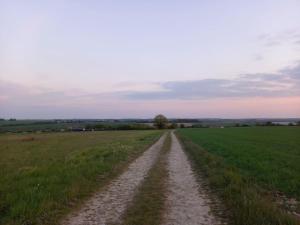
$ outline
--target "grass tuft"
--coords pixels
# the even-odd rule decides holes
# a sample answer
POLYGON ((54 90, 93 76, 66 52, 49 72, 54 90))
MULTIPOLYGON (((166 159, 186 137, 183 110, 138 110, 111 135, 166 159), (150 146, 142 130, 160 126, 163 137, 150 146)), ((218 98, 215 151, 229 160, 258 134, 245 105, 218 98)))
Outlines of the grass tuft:
POLYGON ((168 176, 166 165, 166 156, 171 146, 171 137, 169 133, 168 133, 159 156, 158 157, 154 165, 150 170, 147 176, 144 181, 141 185, 133 201, 125 213, 123 219, 123 225, 156 225, 161 224, 163 214, 165 206, 166 190, 166 180, 168 176))

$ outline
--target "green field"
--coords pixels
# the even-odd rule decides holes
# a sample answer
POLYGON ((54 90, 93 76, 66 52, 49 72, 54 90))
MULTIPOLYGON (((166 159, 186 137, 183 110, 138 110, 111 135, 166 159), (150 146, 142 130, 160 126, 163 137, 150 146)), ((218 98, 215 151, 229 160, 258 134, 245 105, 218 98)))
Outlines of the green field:
POLYGON ((56 224, 60 217, 94 191, 99 188, 118 173, 127 163, 137 156, 159 137, 161 133, 160 131, 108 131, 104 132, 51 133, 45 134, 4 134, 0 135, 0 224, 56 224))
POLYGON ((228 128, 222 129, 218 128, 202 129, 180 129, 178 133, 186 149, 194 163, 209 179, 212 188, 215 188, 224 199, 226 204, 236 210, 237 215, 233 215, 236 224, 286 224, 283 222, 277 222, 281 220, 271 215, 277 212, 262 196, 267 193, 260 190, 267 190, 273 193, 280 191, 289 198, 293 197, 300 200, 300 127, 250 127, 248 128, 228 128), (262 220, 259 220, 260 215, 262 220))

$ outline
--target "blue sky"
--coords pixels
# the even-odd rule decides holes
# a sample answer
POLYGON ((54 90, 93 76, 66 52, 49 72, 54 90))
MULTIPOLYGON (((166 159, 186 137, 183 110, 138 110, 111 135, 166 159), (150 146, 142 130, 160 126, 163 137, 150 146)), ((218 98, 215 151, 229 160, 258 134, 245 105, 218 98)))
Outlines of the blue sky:
POLYGON ((300 116, 300 109, 294 106, 299 102, 300 19, 300 0, 254 1, 131 1, 26 1, 0 0, 0 117, 36 118, 79 117, 149 117, 159 111, 171 116, 198 117, 231 117, 300 116), (274 112, 254 105, 244 110, 243 102, 256 100, 275 105, 279 105, 285 108, 274 112), (232 107, 232 113, 226 100, 242 108, 232 107), (275 81, 265 79, 275 74, 275 81), (186 105, 185 111, 179 108, 181 104, 186 105), (290 74, 292 70, 297 71, 295 76, 290 74), (142 109, 134 109, 137 104, 142 109), (193 104, 202 106, 197 109, 193 104), (221 107, 216 109, 213 103, 221 107), (224 86, 231 91, 224 91, 224 86))

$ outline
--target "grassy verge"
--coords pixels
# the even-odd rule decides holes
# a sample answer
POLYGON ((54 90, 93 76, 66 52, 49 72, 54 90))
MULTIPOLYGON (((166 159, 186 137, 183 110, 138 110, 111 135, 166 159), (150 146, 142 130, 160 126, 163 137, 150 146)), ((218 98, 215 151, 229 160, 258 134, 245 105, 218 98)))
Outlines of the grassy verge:
POLYGON ((12 134, 0 134, 0 224, 13 225, 57 224, 62 216, 75 206, 79 204, 93 192, 97 190, 107 182, 114 177, 131 161, 139 155, 160 136, 161 132, 153 131, 111 131, 107 132, 71 133, 31 134, 12 134))
POLYGON ((211 153, 202 148, 198 145, 194 143, 187 137, 179 133, 178 137, 183 145, 198 172, 198 174, 207 179, 210 186, 218 195, 228 209, 228 216, 230 220, 230 224, 239 225, 295 225, 300 223, 298 221, 278 208, 274 203, 272 197, 264 190, 250 177, 244 176, 237 167, 228 164, 223 157, 211 153))
POLYGON ((164 207, 166 187, 166 179, 168 175, 166 164, 166 155, 170 148, 171 142, 171 138, 170 134, 168 134, 159 156, 152 169, 150 169, 149 173, 142 184, 130 207, 127 210, 123 218, 123 224, 128 225, 156 225, 161 223, 164 207))

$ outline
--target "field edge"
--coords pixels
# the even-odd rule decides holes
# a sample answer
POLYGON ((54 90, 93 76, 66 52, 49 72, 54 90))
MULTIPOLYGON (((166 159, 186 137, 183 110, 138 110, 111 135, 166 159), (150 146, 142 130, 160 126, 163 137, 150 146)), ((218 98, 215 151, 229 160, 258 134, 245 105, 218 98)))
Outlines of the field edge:
POLYGON ((232 166, 226 165, 222 157, 214 155, 205 150, 199 145, 192 142, 189 138, 182 135, 178 132, 175 133, 192 163, 192 165, 198 176, 206 180, 211 191, 224 204, 223 215, 222 217, 226 217, 229 219, 228 224, 241 225, 239 224, 248 225, 295 225, 299 224, 299 221, 279 208, 270 196, 266 195, 267 191, 264 190, 251 180, 244 177, 240 174, 238 169, 232 166))

